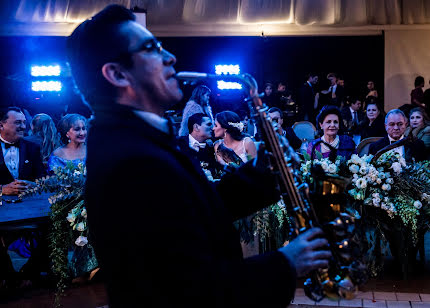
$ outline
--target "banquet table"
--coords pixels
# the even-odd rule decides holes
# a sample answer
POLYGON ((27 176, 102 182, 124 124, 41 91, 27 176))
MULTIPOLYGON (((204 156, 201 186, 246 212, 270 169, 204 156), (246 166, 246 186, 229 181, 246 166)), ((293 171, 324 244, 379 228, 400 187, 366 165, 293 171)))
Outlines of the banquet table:
POLYGON ((0 231, 9 231, 23 229, 34 228, 49 221, 50 205, 48 199, 50 195, 49 193, 44 193, 22 198, 21 200, 16 197, 8 196, 2 196, 2 205, 0 205, 0 231))

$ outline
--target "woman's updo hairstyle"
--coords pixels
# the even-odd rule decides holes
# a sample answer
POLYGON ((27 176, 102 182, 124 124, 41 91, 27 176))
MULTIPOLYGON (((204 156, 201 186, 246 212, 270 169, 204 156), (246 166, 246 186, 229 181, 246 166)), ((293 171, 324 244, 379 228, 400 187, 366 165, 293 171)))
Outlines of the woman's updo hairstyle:
POLYGON ((83 116, 79 114, 66 114, 66 115, 62 117, 58 123, 58 130, 60 134, 61 140, 61 142, 65 145, 67 145, 69 141, 68 136, 67 138, 67 133, 73 126, 78 120, 82 120, 85 124, 87 119, 83 116))
POLYGON ((224 111, 222 112, 221 112, 216 115, 216 119, 222 128, 226 129, 226 132, 229 133, 232 138, 239 141, 243 139, 244 135, 242 131, 244 126, 244 124, 240 121, 240 117, 234 112, 230 111, 224 111))
POLYGON ((323 107, 317 117, 317 121, 319 124, 323 124, 325 118, 329 115, 333 114, 338 116, 339 122, 340 123, 342 123, 342 118, 340 110, 335 106, 328 105, 324 107, 323 107))

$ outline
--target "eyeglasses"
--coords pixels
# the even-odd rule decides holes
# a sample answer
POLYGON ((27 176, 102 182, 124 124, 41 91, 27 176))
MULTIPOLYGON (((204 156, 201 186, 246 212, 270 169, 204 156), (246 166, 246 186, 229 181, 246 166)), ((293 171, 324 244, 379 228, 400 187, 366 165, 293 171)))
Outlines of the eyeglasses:
POLYGON ((143 42, 136 48, 128 52, 130 53, 134 53, 143 51, 152 52, 156 51, 157 53, 161 53, 163 49, 162 44, 162 43, 155 38, 152 38, 143 42))

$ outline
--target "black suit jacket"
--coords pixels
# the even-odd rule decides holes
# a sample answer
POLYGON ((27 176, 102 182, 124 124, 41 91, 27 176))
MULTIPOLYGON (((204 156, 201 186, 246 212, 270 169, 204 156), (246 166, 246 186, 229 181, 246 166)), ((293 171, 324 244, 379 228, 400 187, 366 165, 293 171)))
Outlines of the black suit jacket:
POLYGON ((312 122, 315 123, 316 116, 316 112, 314 108, 315 97, 316 93, 313 87, 311 87, 307 82, 303 84, 299 91, 299 99, 300 107, 302 118, 312 122))
MULTIPOLYGON (((39 145, 25 139, 20 139, 19 158, 19 164, 18 169, 19 179, 33 181, 36 179, 46 175, 46 171, 42 161, 39 145)), ((14 179, 7 167, 4 161, 3 152, 0 146, 0 184, 3 185, 10 183, 14 181, 14 179)))
POLYGON ((272 190, 263 189, 266 180, 270 186, 275 184, 272 177, 253 168, 252 162, 225 176, 215 189, 207 180, 201 169, 197 169, 187 155, 178 148, 175 137, 170 137, 149 125, 133 113, 131 109, 116 105, 107 110, 97 110, 88 135, 87 160, 86 204, 92 241, 101 267, 105 272, 107 278, 110 307, 284 307, 291 301, 295 287, 295 270, 281 253, 275 252, 243 260, 239 237, 232 224, 234 220, 247 215, 279 198, 272 190), (116 140, 114 148, 110 140, 116 140))
POLYGON ((365 120, 365 115, 362 111, 358 111, 357 113, 358 123, 352 123, 353 119, 349 106, 345 106, 347 107, 342 108, 341 113, 342 119, 344 123, 346 130, 350 133, 354 135, 358 135, 360 134, 359 123, 360 123, 365 120))
MULTIPOLYGON (((404 157, 407 162, 412 162, 413 157, 417 161, 421 161, 426 159, 426 153, 424 144, 422 140, 417 139, 411 143, 406 143, 404 146, 405 153, 405 157, 404 157)), ((385 137, 369 146, 369 154, 373 155, 383 148, 389 145, 390 143, 388 136, 385 137)))

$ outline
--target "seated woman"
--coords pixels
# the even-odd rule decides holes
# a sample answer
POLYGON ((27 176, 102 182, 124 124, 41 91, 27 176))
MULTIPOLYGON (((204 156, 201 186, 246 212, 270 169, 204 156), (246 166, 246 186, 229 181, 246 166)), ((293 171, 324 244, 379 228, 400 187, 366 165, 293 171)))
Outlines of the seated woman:
POLYGON ((427 159, 430 159, 430 120, 426 113, 424 109, 420 107, 416 107, 411 110, 410 115, 410 127, 408 127, 404 133, 405 137, 411 134, 416 138, 423 141, 426 149, 427 155, 427 159))
POLYGON ((320 143, 315 146, 315 151, 320 152, 324 158, 330 157, 331 151, 330 147, 329 147, 323 143, 329 144, 333 148, 337 149, 336 156, 340 156, 346 160, 350 159, 351 155, 355 153, 355 149, 356 145, 351 137, 344 135, 339 136, 338 133, 342 119, 340 111, 336 106, 327 106, 321 110, 321 111, 317 117, 317 121, 320 127, 323 131, 323 136, 310 142, 307 149, 307 154, 312 155, 312 151, 315 144, 320 143))
POLYGON ((360 122, 358 130, 361 136, 361 140, 371 137, 382 137, 386 136, 385 121, 385 116, 382 109, 379 104, 376 100, 368 100, 366 108, 366 117, 364 121, 360 122))
POLYGON ((86 119, 82 116, 78 114, 67 114, 58 122, 58 128, 63 145, 54 151, 49 158, 48 163, 48 171, 52 172, 54 167, 65 167, 69 162, 76 166, 80 163, 85 163, 86 155, 86 140, 87 134, 86 123, 86 119))
POLYGON ((46 167, 47 161, 54 150, 61 146, 60 138, 55 125, 52 119, 49 115, 42 113, 35 115, 32 120, 30 126, 31 130, 29 136, 24 138, 40 145, 43 162, 46 167))
POLYGON ((217 114, 215 118, 214 132, 215 138, 224 138, 217 141, 214 145, 214 149, 216 154, 216 158, 219 163, 223 165, 227 165, 231 163, 238 165, 242 164, 255 157, 257 153, 256 146, 250 137, 245 137, 243 131, 244 125, 240 120, 239 116, 235 113, 230 111, 224 111, 217 114))

